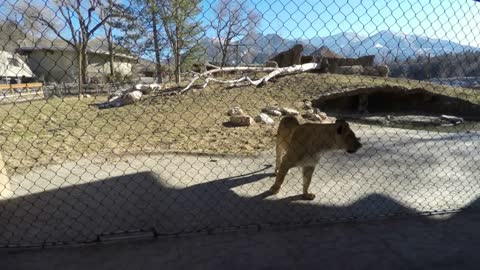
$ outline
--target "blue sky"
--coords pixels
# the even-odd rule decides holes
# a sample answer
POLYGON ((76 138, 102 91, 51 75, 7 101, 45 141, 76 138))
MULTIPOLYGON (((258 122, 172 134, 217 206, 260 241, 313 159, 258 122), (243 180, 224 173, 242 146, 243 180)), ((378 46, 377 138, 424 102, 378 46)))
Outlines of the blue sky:
MULTIPOLYGON (((465 45, 480 46, 480 3, 472 0, 407 0, 395 1, 373 0, 310 0, 299 1, 291 0, 248 0, 251 7, 255 7, 264 16, 259 31, 265 33, 277 33, 284 37, 296 39, 301 38, 311 38, 315 36, 326 36, 343 32, 354 32, 364 35, 374 34, 380 30, 390 30, 407 34, 413 34, 454 41, 465 45)), ((205 11, 204 16, 208 19, 212 18, 210 7, 216 0, 203 0, 202 4, 205 11)))
MULTIPOLYGON (((326 36, 343 32, 355 32, 362 35, 369 35, 374 34, 381 30, 390 30, 407 34, 413 34, 454 41, 466 45, 480 47, 480 3, 473 0, 405 0, 395 1, 373 0, 247 0, 251 6, 264 16, 258 30, 264 34, 276 33, 284 37, 293 39, 310 38, 317 36, 326 36)), ((212 9, 217 0, 202 0, 203 13, 198 19, 214 20, 212 9)), ((8 14, 9 10, 0 10, 0 16, 8 14)), ((26 0, 40 3, 53 0, 26 0)), ((22 0, 12 0, 12 4, 18 3, 22 0)), ((212 31, 207 31, 207 35, 213 36, 212 31)), ((102 31, 98 31, 97 35, 102 35, 102 31)), ((129 0, 120 0, 125 3, 129 0)))

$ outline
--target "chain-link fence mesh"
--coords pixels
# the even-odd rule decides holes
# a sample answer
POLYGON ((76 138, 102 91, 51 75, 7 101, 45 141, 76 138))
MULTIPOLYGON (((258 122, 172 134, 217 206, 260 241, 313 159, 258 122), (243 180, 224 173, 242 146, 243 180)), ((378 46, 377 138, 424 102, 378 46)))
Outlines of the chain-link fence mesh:
POLYGON ((474 1, 389 1, 185 0, 85 1, 63 0, 0 1, 0 246, 30 246, 97 241, 118 235, 145 234, 158 235, 229 230, 280 224, 299 224, 447 212, 476 206, 479 189, 480 70, 479 5, 474 1))

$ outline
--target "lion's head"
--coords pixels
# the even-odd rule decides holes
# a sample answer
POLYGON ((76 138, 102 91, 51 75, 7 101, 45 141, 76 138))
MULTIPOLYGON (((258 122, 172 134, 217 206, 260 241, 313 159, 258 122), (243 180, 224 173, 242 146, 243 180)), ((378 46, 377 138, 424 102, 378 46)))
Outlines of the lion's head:
POLYGON ((352 131, 349 125, 346 121, 342 120, 338 120, 334 123, 337 125, 336 129, 336 133, 337 143, 340 147, 344 149, 349 153, 354 153, 363 146, 360 142, 360 139, 356 137, 355 133, 352 131))

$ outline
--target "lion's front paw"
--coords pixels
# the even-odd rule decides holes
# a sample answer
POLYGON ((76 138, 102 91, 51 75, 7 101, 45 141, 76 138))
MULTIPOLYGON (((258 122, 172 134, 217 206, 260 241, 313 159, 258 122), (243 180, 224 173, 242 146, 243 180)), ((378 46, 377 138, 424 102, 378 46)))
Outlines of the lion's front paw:
POLYGON ((314 195, 316 194, 310 193, 305 193, 307 194, 303 194, 302 197, 304 200, 314 200, 316 196, 314 195))

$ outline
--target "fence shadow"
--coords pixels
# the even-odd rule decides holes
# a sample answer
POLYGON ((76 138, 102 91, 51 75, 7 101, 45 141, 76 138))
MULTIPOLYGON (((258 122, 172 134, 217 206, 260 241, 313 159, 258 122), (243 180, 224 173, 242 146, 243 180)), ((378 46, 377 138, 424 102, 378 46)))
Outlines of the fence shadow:
POLYGON ((253 173, 226 178, 178 189, 167 186, 159 176, 150 172, 143 172, 105 179, 100 181, 62 188, 16 198, 0 202, 0 246, 24 244, 25 245, 39 245, 52 242, 77 242, 94 241, 99 235, 138 229, 147 230, 154 230, 159 233, 177 233, 254 224, 282 224, 303 223, 346 219, 354 216, 360 219, 388 215, 416 215, 416 211, 405 206, 391 198, 378 194, 371 194, 348 206, 330 206, 296 202, 299 197, 276 198, 268 197, 268 193, 258 190, 258 195, 251 197, 243 197, 234 192, 232 188, 263 180, 272 175, 262 170, 253 173))

